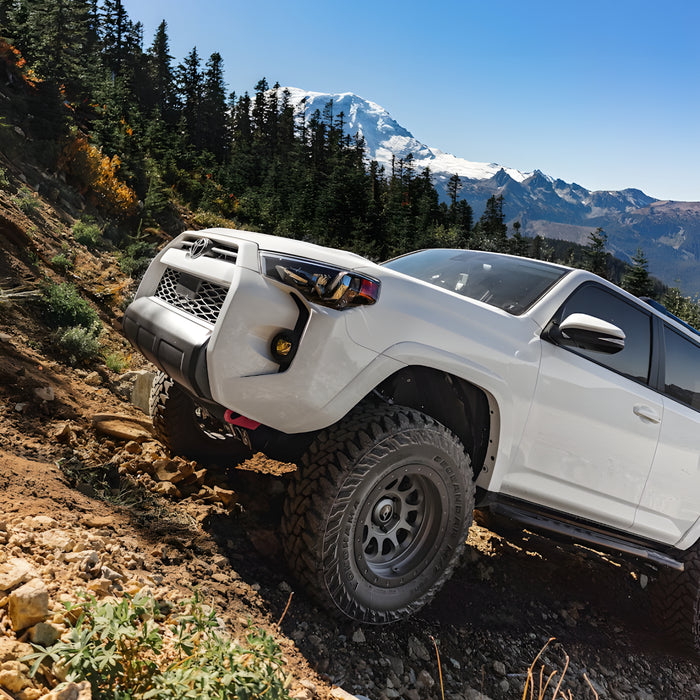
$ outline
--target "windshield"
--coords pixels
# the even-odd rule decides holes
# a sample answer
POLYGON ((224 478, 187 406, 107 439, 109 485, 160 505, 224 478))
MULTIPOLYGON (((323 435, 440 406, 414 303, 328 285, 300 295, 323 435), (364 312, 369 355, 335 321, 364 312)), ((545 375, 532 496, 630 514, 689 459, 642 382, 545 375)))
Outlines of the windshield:
POLYGON ((491 305, 515 315, 523 313, 555 283, 569 272, 568 268, 525 258, 470 250, 430 249, 408 254, 386 262, 384 266, 436 286, 491 305))

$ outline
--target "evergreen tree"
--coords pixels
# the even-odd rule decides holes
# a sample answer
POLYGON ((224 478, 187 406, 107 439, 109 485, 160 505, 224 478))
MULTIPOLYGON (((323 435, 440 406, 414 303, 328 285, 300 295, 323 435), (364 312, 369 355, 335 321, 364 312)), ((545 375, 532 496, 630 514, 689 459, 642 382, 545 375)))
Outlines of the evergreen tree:
POLYGON ((472 247, 483 250, 503 252, 508 251, 507 236, 507 227, 503 210, 503 195, 492 195, 487 201, 485 210, 473 230, 471 242, 472 247))
POLYGON ((203 93, 200 106, 200 121, 202 133, 202 147, 212 153, 219 162, 223 162, 228 150, 229 136, 227 126, 226 90, 223 75, 223 60, 220 53, 216 52, 211 55, 206 64, 206 69, 203 75, 203 93))
POLYGON ((172 65, 172 57, 169 52, 169 42, 166 23, 164 19, 158 28, 152 44, 147 53, 147 70, 149 89, 149 96, 145 105, 147 113, 156 109, 160 117, 168 123, 174 123, 176 114, 177 103, 175 91, 175 80, 172 65))
POLYGON ((609 254, 605 250, 607 243, 607 237, 602 228, 598 227, 595 232, 589 233, 588 246, 584 251, 583 268, 592 272, 606 279, 609 279, 608 267, 609 254))
POLYGON ((121 74, 123 65, 128 53, 128 37, 130 29, 130 22, 126 11, 121 0, 102 0, 102 7, 100 15, 100 37, 102 41, 104 61, 114 80, 121 74))
POLYGON ((652 296, 654 291, 654 286, 648 271, 648 261, 641 248, 638 248, 636 253, 632 260, 632 265, 627 267, 627 271, 623 277, 621 285, 625 290, 638 297, 645 297, 652 296))
POLYGON ((178 65, 176 72, 177 88, 182 101, 182 111, 189 140, 198 149, 202 147, 203 135, 200 122, 201 110, 201 98, 203 91, 203 77, 201 71, 201 62, 196 47, 192 48, 182 64, 178 65))

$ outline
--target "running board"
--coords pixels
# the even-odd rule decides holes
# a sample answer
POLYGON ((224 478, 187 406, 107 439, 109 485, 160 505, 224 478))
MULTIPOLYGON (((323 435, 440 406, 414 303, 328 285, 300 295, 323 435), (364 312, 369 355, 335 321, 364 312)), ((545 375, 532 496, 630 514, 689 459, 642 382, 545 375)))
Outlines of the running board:
POLYGON ((498 503, 492 503, 491 508, 494 513, 502 515, 517 521, 526 526, 530 526, 536 529, 544 530, 568 537, 580 542, 599 546, 644 559, 654 564, 670 568, 679 571, 684 571, 684 564, 670 556, 645 546, 613 535, 597 531, 568 522, 555 519, 542 514, 519 508, 510 504, 498 503))

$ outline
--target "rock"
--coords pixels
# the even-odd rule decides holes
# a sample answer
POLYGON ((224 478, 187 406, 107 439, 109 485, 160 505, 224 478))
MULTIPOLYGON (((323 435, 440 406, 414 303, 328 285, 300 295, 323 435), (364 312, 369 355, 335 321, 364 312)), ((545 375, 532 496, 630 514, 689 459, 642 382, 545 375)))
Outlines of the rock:
POLYGON ((464 692, 464 700, 490 700, 489 696, 486 695, 472 688, 466 688, 464 692))
POLYGON ((12 558, 0 565, 0 591, 8 591, 37 576, 37 572, 31 563, 25 559, 17 558, 12 558))
POLYGON ((83 681, 79 683, 71 682, 63 688, 59 690, 54 690, 47 694, 40 697, 39 700, 92 700, 91 688, 89 681, 83 681))
POLYGON ((431 675, 424 669, 418 673, 416 683, 417 687, 428 690, 432 688, 435 685, 435 681, 431 675))
POLYGON ((142 449, 139 443, 135 441, 129 441, 124 447, 124 451, 129 454, 141 454, 142 449))
POLYGON ((63 631, 61 628, 54 624, 46 622, 40 622, 29 629, 29 637, 32 643, 46 647, 50 646, 55 643, 63 631))
POLYGON ((391 668, 396 675, 400 678, 404 673, 404 663, 401 657, 394 656, 389 656, 387 660, 391 668))
POLYGON ((497 676, 502 677, 506 677, 506 668, 503 662, 495 660, 492 665, 494 671, 497 676))
POLYGON ((215 485, 214 488, 214 493, 224 506, 225 508, 230 509, 236 504, 237 500, 237 495, 234 490, 225 489, 215 485))
POLYGON ((32 647, 28 644, 20 642, 5 636, 0 636, 0 664, 26 655, 32 653, 32 647))
POLYGON ((26 518, 25 523, 30 530, 46 530, 57 526, 57 521, 49 516, 40 515, 32 518, 26 518))
POLYGON ((83 380, 87 385, 92 386, 97 386, 102 383, 102 379, 100 375, 97 371, 92 371, 87 374, 83 380))
POLYGON ((9 597, 9 613, 12 627, 14 631, 22 630, 46 619, 49 614, 49 595, 46 587, 42 580, 37 578, 30 581, 11 593, 9 597))
POLYGON ((408 641, 408 652, 410 657, 419 659, 425 661, 431 660, 431 657, 427 649, 423 643, 418 640, 415 636, 411 636, 408 641))
POLYGON ((59 426, 51 433, 51 437, 60 443, 74 445, 77 443, 77 438, 69 422, 65 422, 59 426))
POLYGON ((72 551, 75 545, 75 540, 71 534, 63 530, 53 529, 55 530, 49 530, 41 534, 39 541, 45 546, 55 550, 57 549, 64 552, 68 552, 72 551))
POLYGON ((93 515, 89 514, 83 517, 82 521, 85 526, 92 528, 96 528, 111 527, 113 524, 113 520, 114 520, 112 516, 105 516, 93 515))
POLYGON ((162 482, 169 482, 173 484, 177 484, 193 474, 195 470, 191 462, 187 462, 180 460, 161 460, 156 468, 156 476, 162 482))
POLYGON ((28 676, 29 667, 16 660, 4 662, 0 668, 0 686, 11 693, 16 694, 32 686, 32 682, 28 676))
POLYGON ((357 628, 359 629, 355 630, 352 636, 352 641, 356 643, 365 643, 366 639, 362 628, 357 628))
POLYGON ((133 374, 136 374, 131 392, 131 403, 147 415, 150 415, 150 393, 155 377, 155 373, 147 370, 141 370, 133 374))
POLYGON ((175 498, 180 498, 181 494, 179 490, 175 484, 168 481, 162 481, 155 485, 155 491, 159 494, 175 498))
POLYGON ((356 700, 356 696, 351 694, 339 687, 334 687, 330 692, 330 697, 336 700, 356 700))
POLYGON ((46 402, 54 401, 55 397, 55 391, 53 387, 49 385, 45 386, 39 387, 34 388, 33 393, 36 398, 41 401, 48 401, 46 402))

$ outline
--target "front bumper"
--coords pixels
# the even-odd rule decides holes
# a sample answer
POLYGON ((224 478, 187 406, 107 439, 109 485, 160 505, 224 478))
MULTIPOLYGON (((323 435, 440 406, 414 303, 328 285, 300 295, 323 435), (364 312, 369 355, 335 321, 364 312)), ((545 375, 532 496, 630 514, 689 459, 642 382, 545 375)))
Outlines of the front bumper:
POLYGON ((346 324, 350 314, 360 317, 369 312, 364 308, 339 311, 300 301, 290 287, 260 274, 257 245, 253 254, 246 249, 254 243, 239 240, 239 258, 236 264, 205 258, 193 259, 177 239, 152 262, 124 319, 124 333, 140 352, 194 395, 284 433, 308 432, 324 428, 339 419, 399 363, 384 357, 379 360, 377 352, 358 345, 349 336, 346 324), (282 368, 272 357, 271 342, 284 329, 295 329, 300 340, 291 365, 282 368), (163 279, 172 281, 163 292, 163 279))
POLYGON ((146 358, 180 384, 193 393, 208 400, 212 399, 207 370, 207 347, 212 334, 211 330, 167 307, 151 297, 142 297, 135 300, 126 310, 123 321, 123 329, 127 338, 146 358))

